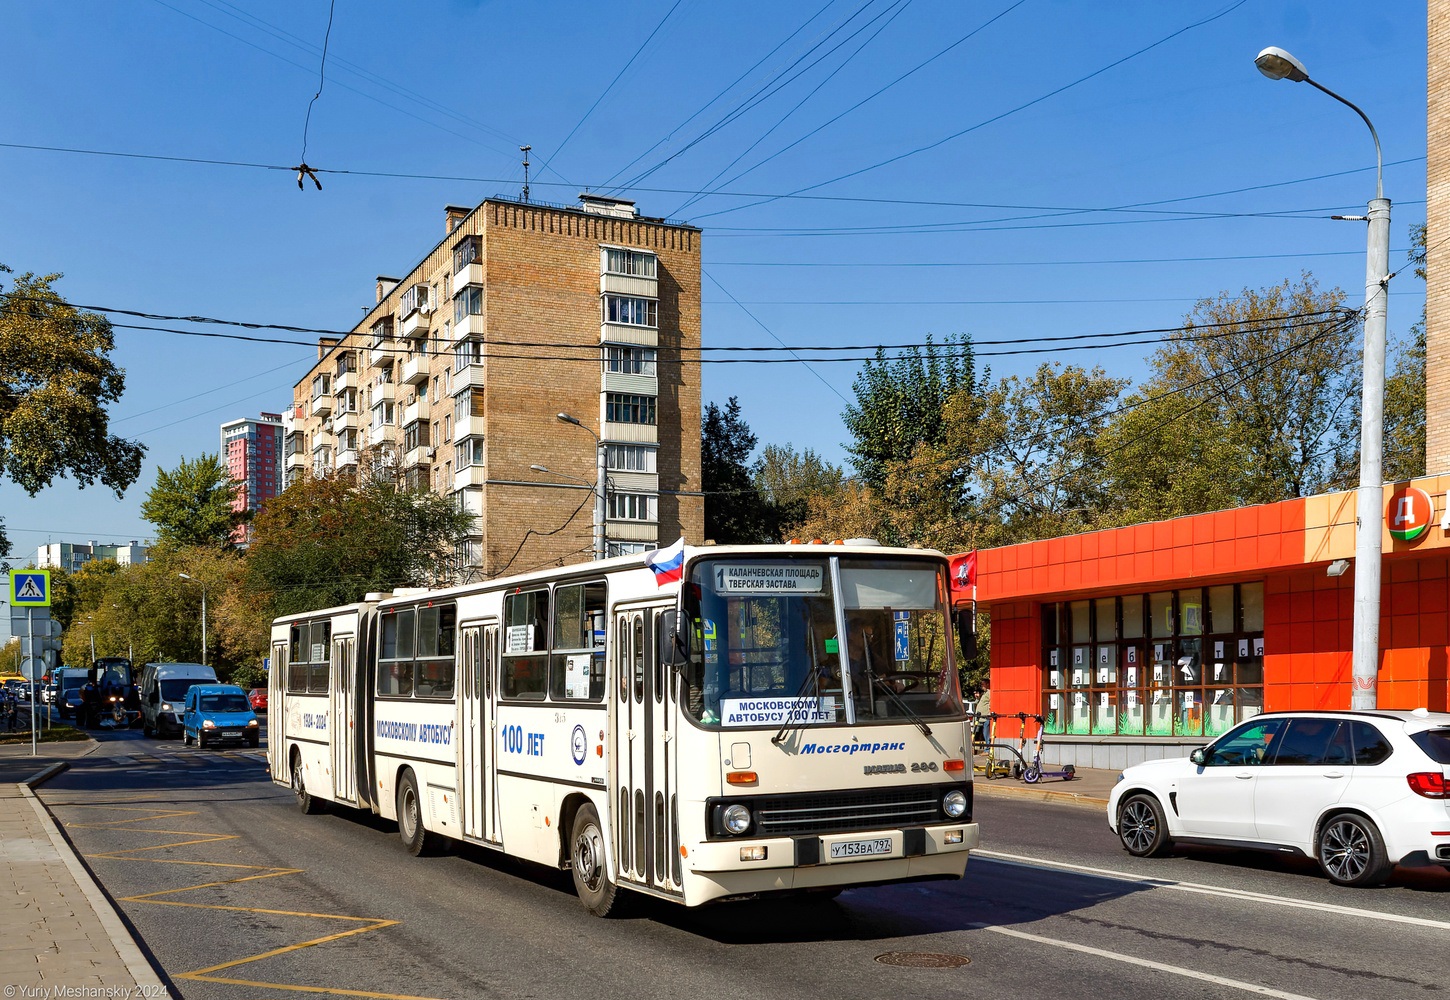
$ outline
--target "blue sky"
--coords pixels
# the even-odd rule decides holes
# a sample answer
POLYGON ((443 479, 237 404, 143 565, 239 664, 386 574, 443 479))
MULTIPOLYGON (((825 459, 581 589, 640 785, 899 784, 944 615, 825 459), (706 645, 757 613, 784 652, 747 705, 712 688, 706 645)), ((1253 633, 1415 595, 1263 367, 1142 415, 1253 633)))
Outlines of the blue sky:
MULTIPOLYGON (((1394 201, 1392 268, 1401 265, 1410 225, 1425 218, 1425 3, 1272 0, 1149 2, 813 0, 798 4, 656 0, 624 4, 423 2, 405 5, 341 0, 335 8, 322 96, 312 105, 305 160, 319 169, 461 178, 456 180, 324 174, 320 193, 283 171, 0 147, 0 260, 18 271, 65 272, 57 289, 75 304, 323 328, 349 328, 372 301, 375 274, 404 274, 443 234, 443 207, 520 191, 519 144, 533 144, 533 197, 558 203, 624 183, 644 214, 682 219, 703 227, 705 345, 905 344, 965 332, 982 341, 1174 326, 1201 296, 1276 283, 1306 270, 1362 303, 1365 227, 1326 217, 1362 211, 1373 190, 1373 144, 1356 115, 1308 86, 1263 79, 1251 60, 1271 43, 1297 54, 1315 79, 1364 107, 1384 142, 1386 195, 1394 201), (1101 211, 1150 202, 1150 211, 1101 211)), ((3 1, 0 143, 290 166, 298 162, 329 12, 326 0, 3 1)), ((0 482, 0 508, 19 561, 47 541, 147 539, 139 508, 160 467, 216 450, 222 421, 284 408, 316 350, 118 328, 115 358, 128 377, 112 430, 148 445, 144 474, 124 497, 62 480, 36 497, 0 482)), ((761 443, 789 443, 844 462, 842 413, 856 364, 705 365, 705 400, 737 396, 761 443)), ((996 375, 1022 373, 1049 359, 1140 379, 1150 347, 983 359, 996 375)), ((1423 284, 1408 271, 1392 287, 1390 334, 1403 337, 1422 312, 1423 284)))

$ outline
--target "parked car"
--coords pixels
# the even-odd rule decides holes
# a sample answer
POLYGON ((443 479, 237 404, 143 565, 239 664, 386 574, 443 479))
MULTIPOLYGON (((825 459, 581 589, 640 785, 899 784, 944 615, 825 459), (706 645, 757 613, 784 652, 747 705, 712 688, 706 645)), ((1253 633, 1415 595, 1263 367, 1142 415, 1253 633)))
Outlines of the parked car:
POLYGON ((1126 850, 1137 857, 1163 854, 1175 844, 1209 844, 1305 855, 1315 859, 1332 882, 1350 887, 1383 883, 1395 866, 1450 865, 1450 714, 1413 711, 1334 712, 1314 711, 1268 713, 1244 722, 1189 757, 1150 761, 1125 769, 1108 802, 1108 820, 1126 850))
POLYGON ((248 696, 249 701, 254 712, 265 713, 268 707, 268 693, 266 688, 254 688, 249 691, 248 696))
POLYGON ((57 701, 58 684, 53 681, 44 685, 41 694, 41 699, 44 704, 51 705, 57 701))
POLYGON ((193 743, 202 748, 217 744, 233 743, 255 747, 259 745, 259 723, 248 702, 247 696, 238 686, 222 684, 194 684, 186 693, 183 715, 183 741, 187 746, 193 743))

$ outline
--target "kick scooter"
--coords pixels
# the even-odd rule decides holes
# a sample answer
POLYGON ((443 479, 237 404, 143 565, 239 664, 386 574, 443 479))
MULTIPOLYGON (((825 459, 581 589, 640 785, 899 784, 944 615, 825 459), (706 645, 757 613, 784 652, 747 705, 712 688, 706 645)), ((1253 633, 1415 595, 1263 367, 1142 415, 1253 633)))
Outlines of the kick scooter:
MULTIPOLYGON (((1034 784, 1044 778, 1059 778, 1065 781, 1073 780, 1075 776, 1075 767, 1071 764, 1063 764, 1060 770, 1043 770, 1042 751, 1044 745, 1045 721, 1043 715, 1035 714, 1031 716, 1037 723, 1039 728, 1036 737, 1031 761, 1026 763, 1021 776, 1023 781, 1034 784)), ((1023 714, 1025 728, 1025 713, 1023 714)))

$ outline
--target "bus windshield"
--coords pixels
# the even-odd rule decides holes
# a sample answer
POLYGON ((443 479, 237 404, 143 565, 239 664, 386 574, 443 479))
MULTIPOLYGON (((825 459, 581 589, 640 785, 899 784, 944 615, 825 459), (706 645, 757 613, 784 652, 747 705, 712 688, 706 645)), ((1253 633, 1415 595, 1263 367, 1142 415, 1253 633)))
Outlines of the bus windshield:
POLYGON ((910 724, 920 720, 963 716, 959 683, 950 647, 944 572, 937 562, 923 559, 840 557, 815 560, 747 557, 703 559, 694 564, 683 597, 685 618, 692 630, 690 663, 683 671, 682 706, 701 725, 725 728, 888 722, 910 724), (832 563, 839 563, 840 593, 836 593, 832 563))

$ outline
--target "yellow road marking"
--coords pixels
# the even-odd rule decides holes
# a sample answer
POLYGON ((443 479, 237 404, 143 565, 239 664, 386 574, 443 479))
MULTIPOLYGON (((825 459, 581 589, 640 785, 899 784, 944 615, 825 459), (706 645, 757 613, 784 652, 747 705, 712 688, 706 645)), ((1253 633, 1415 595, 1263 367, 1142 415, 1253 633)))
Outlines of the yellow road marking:
POLYGON ((148 810, 135 806, 57 801, 54 806, 144 812, 148 814, 134 819, 73 825, 77 829, 101 829, 192 838, 153 846, 85 855, 92 859, 255 870, 259 873, 119 898, 121 902, 206 909, 325 920, 362 922, 366 925, 266 951, 209 967, 176 974, 174 978, 266 989, 365 998, 369 1000, 435 1000, 414 995, 247 980, 212 975, 218 972, 396 925, 402 922, 393 919, 246 907, 157 898, 208 888, 224 887, 244 882, 302 873, 304 869, 284 868, 245 864, 130 856, 175 847, 214 843, 238 839, 236 835, 207 834, 201 831, 162 830, 132 827, 128 824, 195 815, 197 810, 148 810))

